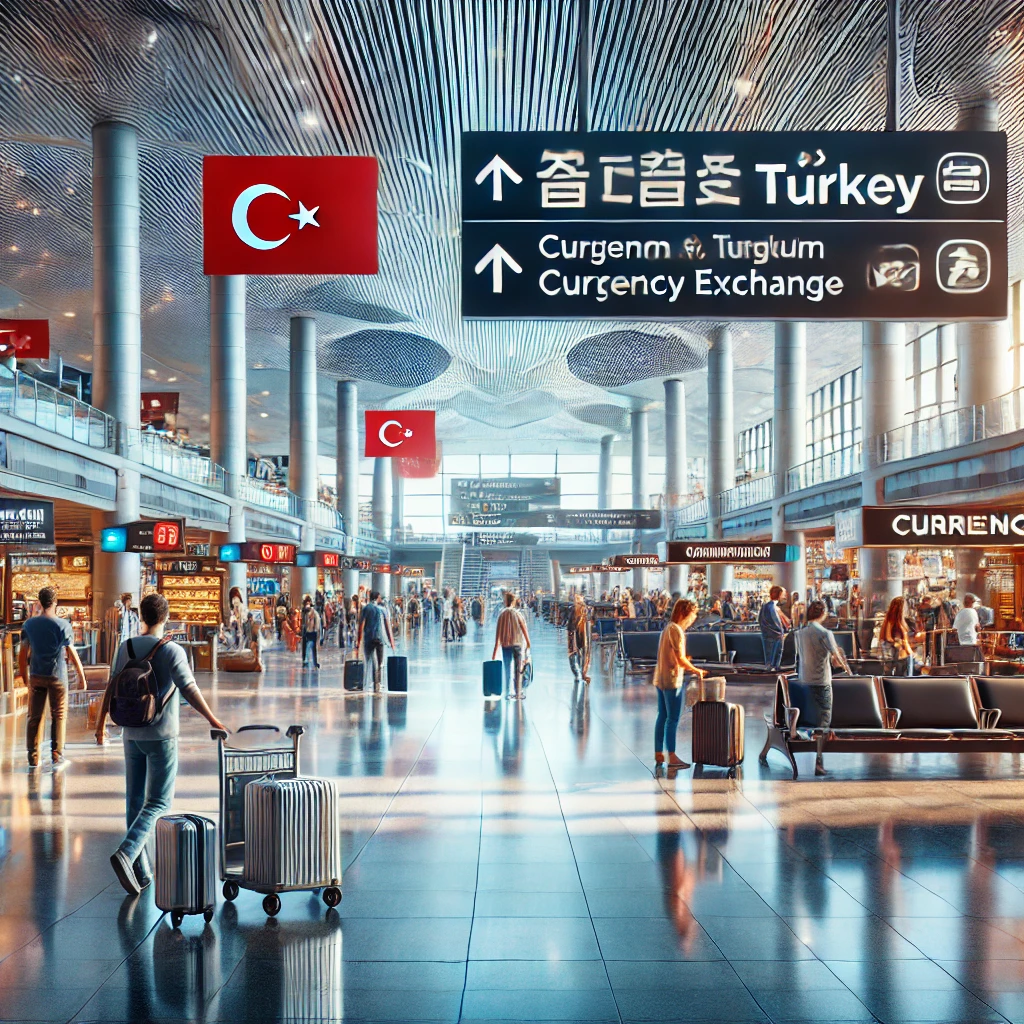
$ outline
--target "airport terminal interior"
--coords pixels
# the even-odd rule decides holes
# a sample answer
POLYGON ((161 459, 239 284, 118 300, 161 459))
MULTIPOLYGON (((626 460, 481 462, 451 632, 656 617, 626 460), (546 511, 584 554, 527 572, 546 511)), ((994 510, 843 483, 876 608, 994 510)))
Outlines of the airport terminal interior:
POLYGON ((0 1020, 7 1022, 859 1022, 1024 1022, 1024 7, 1015 0, 0 0, 0 1020))

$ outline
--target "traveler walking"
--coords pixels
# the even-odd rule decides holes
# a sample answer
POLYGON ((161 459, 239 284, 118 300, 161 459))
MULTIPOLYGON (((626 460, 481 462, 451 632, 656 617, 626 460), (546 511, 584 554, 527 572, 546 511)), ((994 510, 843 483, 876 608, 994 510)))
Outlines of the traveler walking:
POLYGON ((879 637, 886 660, 895 665, 899 675, 914 676, 914 661, 913 642, 914 636, 906 620, 906 603, 902 595, 892 598, 880 629, 879 637))
MULTIPOLYGON (((151 725, 123 728, 122 735, 125 763, 127 833, 110 859, 115 874, 126 892, 137 896, 152 880, 152 871, 145 849, 148 838, 158 818, 171 808, 178 760, 179 701, 173 691, 176 686, 183 698, 215 729, 228 731, 212 712, 195 682, 185 651, 177 644, 164 638, 164 631, 169 612, 167 598, 155 593, 144 596, 140 605, 144 633, 121 644, 113 665, 112 683, 129 662, 149 658, 157 682, 167 698, 151 725)), ((106 739, 105 723, 112 692, 109 685, 103 701, 95 735, 97 743, 103 745, 106 739)))
POLYGON ((522 672, 524 661, 524 653, 528 655, 532 644, 524 616, 514 607, 516 598, 512 591, 506 591, 504 597, 505 607, 498 617, 496 625, 495 642, 491 660, 496 660, 499 647, 501 648, 506 690, 506 699, 523 699, 522 688, 522 672))
POLYGON ((569 663, 575 682, 583 681, 588 685, 591 680, 589 673, 591 650, 591 640, 587 606, 581 593, 574 596, 574 604, 568 619, 567 640, 569 663))
POLYGON ((396 650, 390 622, 386 610, 381 602, 381 595, 376 591, 372 591, 369 596, 369 600, 360 613, 356 646, 357 651, 362 645, 365 669, 364 674, 368 670, 372 672, 375 693, 380 693, 382 688, 382 670, 384 659, 384 642, 387 641, 392 650, 396 650))
POLYGON ((786 591, 782 586, 774 585, 769 589, 769 601, 762 605, 758 615, 758 623, 762 638, 765 664, 769 671, 778 671, 781 666, 783 645, 785 634, 791 625, 789 618, 782 612, 779 602, 785 597, 786 591))
POLYGON ((316 669, 320 668, 318 656, 318 644, 321 628, 320 617, 308 595, 304 598, 302 613, 302 666, 307 668, 307 648, 311 646, 313 664, 316 669))
POLYGON ((19 666, 22 677, 27 683, 29 691, 27 731, 27 752, 29 769, 39 768, 44 712, 48 701, 51 715, 51 761, 55 769, 63 767, 69 763, 64 754, 67 714, 67 661, 71 660, 83 689, 86 685, 84 668, 74 647, 74 637, 70 622, 57 616, 54 607, 57 595, 55 588, 46 586, 39 591, 38 598, 43 612, 22 622, 22 638, 19 653, 19 666))
POLYGON ((977 601, 975 595, 969 593, 964 596, 964 607, 958 611, 953 622, 953 627, 956 631, 960 644, 965 646, 976 645, 978 641, 978 631, 980 627, 980 616, 975 606, 977 601))
POLYGON ((662 632, 658 650, 658 658, 652 681, 658 692, 658 711, 655 724, 655 764, 667 764, 667 768, 688 768, 689 764, 678 758, 675 752, 677 730, 684 697, 686 670, 702 679, 706 673, 691 663, 686 653, 685 632, 696 620, 697 608, 694 602, 680 598, 673 607, 670 622, 662 632))
POLYGON ((442 642, 454 642, 456 638, 454 615, 455 605, 451 590, 445 590, 443 602, 442 642))
MULTIPOLYGON (((810 694, 818 709, 818 719, 816 727, 827 733, 831 723, 833 701, 832 680, 832 665, 839 667, 851 674, 850 667, 833 634, 824 624, 828 612, 825 603, 819 600, 812 600, 806 610, 807 624, 795 632, 794 638, 797 656, 798 681, 807 685, 810 694)), ((816 757, 815 774, 821 776, 827 775, 820 750, 816 757)))

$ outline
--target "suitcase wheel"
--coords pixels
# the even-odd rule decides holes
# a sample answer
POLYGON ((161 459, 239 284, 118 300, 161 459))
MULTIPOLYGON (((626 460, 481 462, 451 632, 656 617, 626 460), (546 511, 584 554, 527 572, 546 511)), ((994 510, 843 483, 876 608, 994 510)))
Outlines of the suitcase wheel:
POLYGON ((267 915, 273 917, 277 915, 281 908, 281 900, 277 894, 272 893, 265 896, 262 905, 264 910, 267 915))
POLYGON ((229 880, 224 882, 222 892, 225 899, 230 902, 235 900, 239 894, 239 887, 236 881, 229 880))
POLYGON ((184 917, 184 913, 180 911, 171 911, 171 920, 172 928, 178 929, 183 921, 184 917))
POLYGON ((327 906, 332 908, 338 906, 342 898, 342 894, 339 888, 331 886, 324 889, 322 896, 324 902, 327 906))

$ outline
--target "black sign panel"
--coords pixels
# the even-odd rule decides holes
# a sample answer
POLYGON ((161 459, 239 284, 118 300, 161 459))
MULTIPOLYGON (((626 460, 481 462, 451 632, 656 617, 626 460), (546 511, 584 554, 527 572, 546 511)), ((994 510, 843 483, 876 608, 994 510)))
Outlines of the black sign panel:
POLYGON ((667 564, 773 564, 799 561, 800 556, 799 546, 771 542, 692 541, 674 541, 667 544, 667 564))
POLYGON ((185 523, 183 519, 162 519, 154 520, 138 521, 126 524, 126 542, 125 551, 136 553, 185 553, 185 523))
POLYGON ((29 544, 54 545, 54 502, 38 499, 26 499, 0 498, 0 544, 16 545, 29 544))
POLYGON ((574 575, 589 574, 619 573, 630 571, 627 567, 611 565, 597 564, 591 565, 569 566, 561 567, 560 571, 564 574, 574 575))
POLYGON ((631 509, 607 510, 562 510, 532 511, 522 513, 482 514, 454 514, 449 516, 449 525, 473 527, 524 528, 624 529, 644 530, 661 528, 661 510, 631 509))
POLYGON ((926 320, 1005 319, 1007 294, 1006 139, 1000 132, 898 132, 524 133, 464 133, 462 144, 463 248, 463 316, 485 318, 632 318, 926 320))
POLYGON ((628 568, 649 567, 657 567, 662 564, 657 553, 637 553, 635 554, 618 555, 613 556, 612 563, 615 566, 619 566, 628 568))
POLYGON ((921 547, 988 547, 995 548, 1024 546, 1024 504, 996 507, 985 507, 973 505, 941 506, 903 506, 881 507, 865 506, 862 510, 862 546, 869 547, 906 548, 921 547))
POLYGON ((560 503, 560 479, 556 477, 546 478, 510 477, 506 478, 476 479, 460 478, 452 480, 451 509, 455 512, 502 512, 525 511, 533 507, 557 507, 560 503), (506 507, 495 507, 501 503, 506 507))
POLYGON ((158 560, 155 566, 157 571, 165 575, 180 576, 194 576, 202 572, 203 568, 202 561, 195 559, 179 559, 167 561, 158 560))

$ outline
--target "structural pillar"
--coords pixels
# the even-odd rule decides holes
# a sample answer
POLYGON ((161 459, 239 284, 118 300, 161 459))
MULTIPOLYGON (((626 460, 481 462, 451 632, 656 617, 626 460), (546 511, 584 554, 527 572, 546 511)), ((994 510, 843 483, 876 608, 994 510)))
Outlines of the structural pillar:
MULTIPOLYGON (((862 477, 862 505, 879 505, 885 503, 883 490, 884 464, 879 462, 880 436, 903 425, 905 409, 905 361, 906 329, 904 324, 868 321, 863 324, 862 351, 863 464, 862 477)), ((859 554, 859 572, 865 620, 886 609, 891 598, 902 593, 902 581, 888 578, 888 550, 861 548, 859 554)), ((864 635, 869 646, 868 626, 864 625, 864 635)))
MULTIPOLYGON (((665 497, 663 505, 666 545, 672 538, 672 513, 683 505, 687 489, 687 458, 685 425, 686 417, 685 388, 682 381, 678 379, 664 380, 665 404, 665 497)), ((673 565, 668 568, 666 582, 669 593, 685 594, 689 566, 673 565)))
MULTIPOLYGON (((733 386, 733 345, 730 327, 726 325, 717 329, 711 338, 708 358, 708 539, 722 539, 722 522, 718 497, 720 493, 735 486, 734 391, 733 386)), ((707 581, 709 596, 714 596, 723 590, 732 589, 733 569, 731 565, 708 565, 707 570, 707 581)))
MULTIPOLYGON (((631 412, 631 451, 632 509, 644 509, 648 507, 648 494, 649 490, 648 471, 649 434, 648 415, 646 409, 636 409, 631 412)), ((635 568, 632 574, 632 583, 634 591, 644 591, 646 571, 642 568, 635 568)), ((636 530, 633 550, 639 550, 642 540, 642 533, 636 530)))
MULTIPOLYGON (((242 482, 247 474, 247 417, 246 316, 246 278, 242 275, 209 277, 210 331, 210 443, 212 461, 224 468, 226 495, 231 499, 227 538, 228 543, 246 542, 245 511, 241 492, 242 482)), ((223 597, 226 603, 231 589, 238 588, 243 596, 243 604, 247 604, 247 565, 243 561, 227 565, 227 589, 223 597)))
MULTIPOLYGON (((313 516, 318 493, 318 423, 317 332, 315 318, 303 316, 293 316, 290 321, 289 432, 289 488, 300 498, 303 527, 299 551, 315 551, 315 531, 313 516)), ((317 571, 316 567, 302 568, 295 566, 290 571, 291 600, 293 605, 316 591, 317 571)))
MULTIPOLYGON (((136 128, 125 123, 110 121, 95 125, 92 134, 93 156, 92 184, 94 273, 93 302, 93 403, 116 420, 119 451, 125 452, 132 434, 137 435, 140 425, 141 388, 140 229, 138 138, 136 128)), ((134 469, 119 469, 114 513, 94 513, 93 614, 99 622, 124 592, 131 593, 137 607, 140 588, 140 559, 137 554, 101 552, 99 540, 103 526, 124 524, 139 519, 140 474, 134 469)))
MULTIPOLYGON (((385 542, 388 536, 387 529, 387 512, 388 504, 391 499, 391 459, 377 457, 374 461, 372 500, 372 514, 373 526, 378 539, 385 542)), ((390 596, 391 575, 375 573, 372 577, 372 589, 379 591, 386 601, 390 596)))
POLYGON ((561 581, 560 560, 555 559, 551 559, 552 584, 554 599, 557 603, 560 593, 561 581))
MULTIPOLYGON (((396 465, 392 465, 391 514, 391 530, 392 558, 394 562, 395 546, 404 541, 404 479, 398 471, 396 465)), ((401 594, 403 587, 402 578, 397 576, 391 576, 392 591, 401 594)))
MULTIPOLYGON (((611 508, 612 482, 612 454, 615 435, 609 434, 601 437, 598 471, 598 508, 604 510, 611 508)), ((601 573, 598 578, 597 585, 600 592, 609 592, 611 588, 610 573, 601 573)), ((606 545, 608 541, 608 530, 602 530, 602 542, 606 545)))
POLYGON ((803 531, 787 530, 784 517, 787 472, 806 461, 806 405, 807 397, 806 342, 806 323, 780 321, 775 323, 774 354, 774 378, 775 390, 772 439, 773 468, 775 480, 775 498, 773 506, 773 541, 799 547, 799 560, 779 566, 777 581, 792 594, 803 594, 807 584, 804 548, 805 540, 803 531))
MULTIPOLYGON (((336 420, 337 442, 336 479, 337 508, 341 516, 346 538, 346 554, 355 556, 355 540, 359 532, 359 453, 358 398, 357 386, 354 381, 339 381, 337 385, 337 415, 336 420)), ((343 572, 343 584, 345 595, 349 599, 359 591, 359 570, 350 569, 343 572)))

